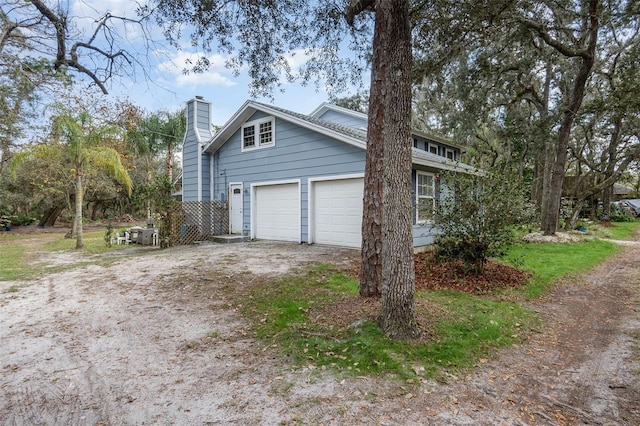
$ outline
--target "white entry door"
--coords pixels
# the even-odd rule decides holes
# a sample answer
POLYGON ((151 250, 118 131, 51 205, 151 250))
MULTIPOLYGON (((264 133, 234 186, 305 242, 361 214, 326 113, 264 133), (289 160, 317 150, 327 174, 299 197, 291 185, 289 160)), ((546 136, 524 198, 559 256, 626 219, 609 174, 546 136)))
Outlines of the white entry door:
POLYGON ((229 207, 230 209, 230 234, 241 234, 243 226, 243 187, 242 183, 237 184, 233 183, 229 185, 230 201, 229 207))

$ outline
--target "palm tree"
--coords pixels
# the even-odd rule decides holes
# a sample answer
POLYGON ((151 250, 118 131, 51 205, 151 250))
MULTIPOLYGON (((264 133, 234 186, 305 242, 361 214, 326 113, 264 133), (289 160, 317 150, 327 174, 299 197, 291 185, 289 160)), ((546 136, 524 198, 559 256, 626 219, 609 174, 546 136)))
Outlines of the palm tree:
POLYGON ((130 196, 132 189, 132 181, 126 169, 122 164, 120 154, 114 149, 103 145, 106 141, 119 136, 121 130, 117 127, 110 125, 93 125, 91 115, 85 110, 75 115, 63 107, 58 107, 60 114, 54 119, 54 132, 65 145, 71 156, 75 177, 75 209, 74 226, 76 233, 76 249, 83 248, 83 235, 82 228, 84 187, 83 182, 83 174, 85 165, 89 163, 108 172, 115 180, 122 184, 130 196))
POLYGON ((75 198, 75 208, 74 221, 71 235, 76 235, 76 249, 84 248, 82 227, 84 184, 83 177, 86 166, 90 164, 105 171, 118 182, 123 185, 130 196, 132 189, 132 181, 121 160, 120 154, 114 149, 106 146, 106 142, 120 137, 121 130, 116 126, 104 124, 94 124, 91 115, 84 109, 75 114, 62 106, 56 104, 50 143, 29 147, 14 156, 11 165, 12 173, 15 177, 18 166, 27 160, 40 158, 59 159, 61 163, 61 175, 73 176, 73 190, 75 198))

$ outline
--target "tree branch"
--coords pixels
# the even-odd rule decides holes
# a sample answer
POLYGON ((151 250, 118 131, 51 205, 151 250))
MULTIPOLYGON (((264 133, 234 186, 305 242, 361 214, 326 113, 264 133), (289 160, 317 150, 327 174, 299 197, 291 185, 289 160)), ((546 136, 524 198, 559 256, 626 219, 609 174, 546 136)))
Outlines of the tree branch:
POLYGON ((53 11, 46 6, 42 0, 31 0, 31 3, 37 8, 39 12, 49 20, 54 27, 56 35, 57 52, 56 56, 56 60, 54 64, 54 69, 58 69, 65 62, 66 54, 66 36, 67 26, 65 17, 56 15, 53 11))
POLYGON ((350 0, 350 3, 345 12, 347 23, 352 27, 356 16, 365 11, 372 11, 376 0, 350 0))

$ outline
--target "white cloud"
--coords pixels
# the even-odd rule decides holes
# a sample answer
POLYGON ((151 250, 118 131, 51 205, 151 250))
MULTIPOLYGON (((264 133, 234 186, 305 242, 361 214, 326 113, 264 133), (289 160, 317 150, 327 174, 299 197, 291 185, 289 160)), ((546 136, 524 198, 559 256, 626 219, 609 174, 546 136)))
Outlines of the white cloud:
POLYGON ((165 60, 159 63, 157 68, 160 73, 171 76, 177 86, 191 86, 210 85, 228 87, 237 84, 232 78, 228 77, 223 74, 226 70, 225 65, 226 59, 221 55, 217 54, 206 56, 210 64, 208 70, 200 73, 190 72, 185 75, 184 70, 192 67, 198 60, 201 55, 196 53, 182 52, 176 52, 172 57, 170 53, 163 53, 165 60))

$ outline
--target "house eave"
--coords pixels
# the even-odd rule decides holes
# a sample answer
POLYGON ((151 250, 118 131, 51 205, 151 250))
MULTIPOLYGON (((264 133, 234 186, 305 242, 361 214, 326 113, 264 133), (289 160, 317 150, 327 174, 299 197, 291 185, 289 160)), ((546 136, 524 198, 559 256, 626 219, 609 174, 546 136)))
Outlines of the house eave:
POLYGON ((459 149, 462 153, 466 152, 467 148, 464 146, 446 137, 442 136, 429 132, 412 129, 412 134, 418 136, 422 137, 429 140, 447 145, 459 149))
POLYGON ((337 105, 325 102, 320 105, 309 114, 308 115, 312 117, 318 118, 325 112, 331 110, 339 112, 345 115, 351 116, 359 119, 368 120, 367 114, 357 111, 351 110, 347 108, 341 107, 337 105))

